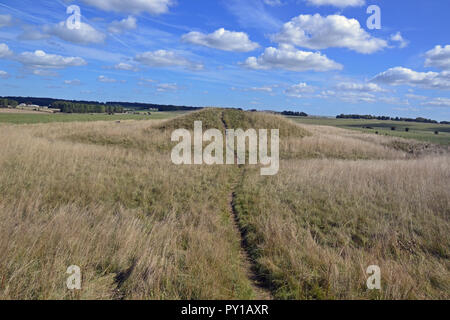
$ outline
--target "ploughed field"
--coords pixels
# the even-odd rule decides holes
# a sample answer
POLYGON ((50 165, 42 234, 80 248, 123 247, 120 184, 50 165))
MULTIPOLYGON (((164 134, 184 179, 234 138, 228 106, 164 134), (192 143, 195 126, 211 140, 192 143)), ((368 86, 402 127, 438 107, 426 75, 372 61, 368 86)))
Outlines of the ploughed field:
POLYGON ((208 109, 167 120, 142 120, 29 124, 23 125, 1 124, 0 187, 0 299, 450 299, 450 159, 448 147, 428 143, 325 126, 298 124, 279 116, 222 109, 208 109), (192 130, 195 120, 202 120, 204 128, 280 129, 280 169, 276 176, 261 176, 259 166, 215 165, 173 165, 171 159, 171 132, 180 128, 192 130), (67 268, 72 265, 80 266, 82 274, 82 290, 71 291, 66 288, 67 268), (368 290, 366 268, 377 264, 381 270, 381 290, 368 290))

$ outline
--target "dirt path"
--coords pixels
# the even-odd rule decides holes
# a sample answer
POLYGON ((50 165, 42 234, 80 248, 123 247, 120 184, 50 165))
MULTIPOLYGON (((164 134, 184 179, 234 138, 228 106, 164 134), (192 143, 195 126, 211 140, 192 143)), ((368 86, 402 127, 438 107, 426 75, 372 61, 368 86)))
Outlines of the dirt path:
MULTIPOLYGON (((245 170, 241 165, 241 172, 239 178, 234 184, 228 199, 230 218, 237 237, 240 239, 241 251, 240 249, 241 262, 245 269, 255 295, 256 300, 272 300, 273 298, 270 291, 265 282, 262 276, 257 273, 257 269, 256 262, 251 258, 249 246, 246 239, 246 232, 241 226, 238 212, 236 208, 236 190, 245 175, 245 170)), ((221 119, 223 124, 224 130, 226 130, 227 126, 224 120, 224 115, 222 111, 221 119)), ((237 161, 237 156, 235 153, 235 164, 237 161)))

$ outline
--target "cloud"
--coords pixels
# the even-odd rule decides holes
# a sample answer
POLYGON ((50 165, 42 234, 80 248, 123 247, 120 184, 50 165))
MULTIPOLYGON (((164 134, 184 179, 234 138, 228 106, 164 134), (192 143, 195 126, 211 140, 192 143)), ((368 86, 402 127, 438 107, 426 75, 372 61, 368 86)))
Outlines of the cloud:
POLYGON ((309 52, 297 50, 293 46, 285 45, 281 45, 278 49, 273 47, 266 48, 264 53, 258 57, 249 57, 242 65, 245 67, 252 69, 259 70, 280 69, 299 72, 311 70, 320 71, 341 70, 343 66, 329 59, 324 55, 318 52, 309 52))
POLYGON ((273 88, 268 86, 264 86, 262 87, 252 87, 247 90, 251 91, 260 92, 271 93, 273 92, 273 88))
POLYGON ((32 72, 34 75, 46 77, 54 77, 58 76, 58 73, 47 69, 34 69, 36 70, 32 70, 32 72))
POLYGON ((105 83, 116 83, 117 81, 116 79, 108 78, 107 76, 101 75, 96 79, 100 82, 105 83))
POLYGON ((15 59, 23 64, 24 66, 37 69, 46 69, 51 68, 60 69, 75 66, 83 66, 87 64, 85 60, 79 57, 65 57, 58 55, 48 54, 41 50, 37 50, 34 52, 25 52, 17 56, 15 59))
POLYGON ((71 85, 76 86, 81 85, 81 81, 77 79, 72 79, 74 80, 66 80, 65 79, 64 84, 69 85, 71 85))
POLYGON ((141 77, 139 82, 138 83, 139 86, 151 86, 149 87, 153 86, 153 84, 157 82, 156 80, 144 78, 141 77))
POLYGON ((285 94, 288 96, 295 97, 299 98, 303 96, 303 94, 308 93, 313 93, 316 89, 316 88, 305 83, 301 83, 294 85, 285 90, 285 94))
POLYGON ((273 6, 280 6, 284 4, 280 1, 282 0, 264 0, 264 2, 266 5, 273 6))
POLYGON ((406 94, 405 97, 410 99, 417 100, 425 100, 428 98, 425 96, 413 94, 406 94))
POLYGON ((0 28, 5 27, 11 26, 13 21, 12 16, 10 15, 0 15, 0 28))
POLYGON ((163 84, 158 84, 156 88, 158 89, 155 89, 159 92, 161 92, 176 91, 181 90, 181 86, 180 88, 177 84, 173 84, 161 83, 163 84))
POLYGON ((113 69, 126 71, 131 71, 136 72, 140 70, 136 67, 130 64, 121 62, 121 63, 116 64, 113 69))
POLYGON ((259 44, 251 41, 246 33, 242 32, 238 32, 228 31, 223 28, 221 28, 210 34, 205 34, 198 32, 191 32, 182 36, 182 41, 194 44, 226 51, 247 52, 252 51, 259 47, 259 44))
POLYGON ((155 15, 166 13, 169 11, 169 7, 173 5, 176 2, 172 0, 126 0, 128 1, 120 0, 81 0, 86 4, 90 5, 102 10, 107 11, 123 12, 137 14, 142 12, 146 12, 155 15))
POLYGON ((70 29, 66 26, 66 22, 61 22, 55 25, 44 27, 45 33, 55 36, 63 40, 74 43, 79 44, 90 44, 103 43, 106 36, 89 25, 85 23, 81 22, 80 24, 80 28, 70 29))
POLYGON ((114 21, 109 25, 108 30, 109 32, 114 33, 124 33, 122 32, 133 30, 137 28, 137 20, 136 18, 132 16, 128 16, 128 18, 118 21, 114 21))
POLYGON ((450 90, 450 72, 443 72, 439 73, 435 72, 417 72, 407 68, 400 67, 396 67, 390 69, 375 76, 371 81, 372 82, 396 86, 404 85, 421 87, 427 89, 435 89, 450 90))
POLYGON ((343 82, 336 85, 336 89, 340 90, 341 91, 345 91, 366 92, 387 92, 387 90, 382 88, 378 85, 375 83, 363 83, 347 82, 343 82))
POLYGON ((50 35, 43 33, 39 30, 38 30, 34 27, 26 26, 25 28, 24 26, 24 31, 18 37, 19 40, 33 40, 33 41, 37 40, 41 40, 50 38, 50 35))
POLYGON ((236 91, 240 91, 247 92, 251 91, 258 92, 272 93, 273 91, 273 87, 275 86, 263 86, 261 87, 256 87, 244 88, 240 88, 232 87, 231 90, 236 91))
POLYGON ((350 103, 372 103, 376 102, 376 97, 374 94, 366 92, 356 92, 352 91, 346 92, 339 92, 332 90, 325 90, 327 91, 323 91, 316 97, 320 98, 324 98, 327 99, 331 98, 336 99, 336 98, 342 101, 350 103))
POLYGON ((0 78, 5 79, 9 78, 10 76, 7 72, 0 70, 0 78))
POLYGON ((442 47, 438 45, 433 49, 425 53, 426 58, 425 65, 427 67, 435 67, 441 69, 450 71, 450 45, 446 45, 445 47, 442 47))
POLYGON ((276 42, 290 44, 311 49, 324 49, 334 47, 347 48, 354 51, 365 54, 371 54, 388 46, 385 40, 373 37, 360 27, 360 23, 355 19, 349 19, 340 15, 331 15, 323 18, 319 13, 314 15, 301 15, 292 19, 290 22, 285 23, 280 33, 274 35, 270 38, 276 42))
POLYGON ((396 97, 380 97, 379 100, 381 102, 392 105, 401 105, 406 106, 410 105, 408 100, 401 100, 400 98, 396 97))
POLYGON ((450 98, 436 98, 432 100, 431 101, 425 102, 420 105, 424 106, 441 107, 450 107, 450 98))
POLYGON ((308 4, 317 6, 321 6, 328 5, 337 7, 341 8, 348 7, 353 7, 362 6, 365 4, 365 0, 305 0, 308 4))
POLYGON ((184 67, 193 70, 202 70, 204 65, 197 63, 193 62, 171 51, 161 50, 157 51, 147 52, 137 55, 134 60, 144 65, 152 67, 184 67))
POLYGON ((13 55, 13 53, 9 48, 7 44, 1 43, 0 46, 0 58, 5 58, 13 55))
POLYGON ((391 35, 390 40, 394 42, 398 42, 398 47, 400 48, 404 48, 408 46, 409 42, 410 41, 405 40, 401 34, 401 32, 397 32, 397 33, 391 35))

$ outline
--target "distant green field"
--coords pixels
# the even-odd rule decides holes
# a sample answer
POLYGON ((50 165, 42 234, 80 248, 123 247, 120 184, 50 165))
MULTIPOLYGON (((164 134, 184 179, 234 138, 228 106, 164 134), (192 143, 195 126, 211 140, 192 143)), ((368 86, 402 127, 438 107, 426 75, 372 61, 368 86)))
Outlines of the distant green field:
POLYGON ((307 124, 332 126, 361 131, 374 134, 378 131, 379 135, 380 134, 418 140, 445 145, 450 145, 450 125, 432 124, 411 122, 389 121, 350 119, 340 119, 311 117, 288 117, 297 122, 307 124), (409 128, 409 132, 406 132, 406 128, 409 128), (395 126, 395 130, 390 129, 395 126), (436 136, 435 131, 439 132, 436 136))
POLYGON ((186 112, 152 112, 152 115, 145 115, 141 114, 137 115, 131 114, 118 114, 114 115, 100 114, 52 114, 38 113, 34 114, 20 113, 0 113, 0 123, 25 124, 45 123, 56 122, 75 122, 98 121, 107 121, 130 120, 156 120, 169 119, 182 114, 186 112))

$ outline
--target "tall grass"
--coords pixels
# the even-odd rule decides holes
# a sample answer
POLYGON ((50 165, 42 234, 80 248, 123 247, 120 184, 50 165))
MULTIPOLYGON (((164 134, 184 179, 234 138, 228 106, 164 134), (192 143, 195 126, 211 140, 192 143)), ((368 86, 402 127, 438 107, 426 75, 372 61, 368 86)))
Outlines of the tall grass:
POLYGON ((450 251, 450 193, 448 187, 450 180, 450 157, 436 157, 413 160, 392 160, 388 161, 296 160, 284 161, 279 175, 273 179, 262 178, 256 173, 247 175, 238 193, 239 210, 244 227, 249 231, 248 240, 252 245, 253 256, 258 262, 261 272, 274 283, 275 297, 281 299, 349 299, 372 298, 395 299, 449 299, 450 280, 449 263, 450 251), (382 273, 382 291, 369 291, 364 283, 368 277, 365 273, 367 267, 374 264, 380 266, 382 273))
POLYGON ((41 299, 89 298, 186 299, 245 299, 254 297, 249 280, 240 259, 240 245, 228 215, 228 197, 231 179, 236 173, 233 167, 192 167, 172 165, 168 152, 147 152, 129 148, 125 145, 103 143, 112 136, 119 136, 120 131, 132 141, 143 141, 146 137, 151 143, 159 143, 159 129, 150 129, 157 124, 131 122, 119 125, 112 123, 40 125, 15 127, 9 126, 0 127, 4 151, 0 156, 0 254, 2 258, 0 262, 0 298, 41 299), (75 297, 65 286, 66 268, 74 264, 80 266, 83 274, 83 290, 75 297), (86 131, 86 136, 96 131, 98 141, 83 143, 68 141, 66 136, 81 135, 86 131), (119 282, 119 276, 130 270, 129 278, 119 282), (132 135, 130 128, 136 129, 132 135))
POLYGON ((242 226, 246 229, 252 257, 256 260, 259 272, 268 278, 277 299, 350 298, 449 298, 449 253, 450 163, 448 154, 431 152, 410 153, 393 138, 372 136, 340 129, 298 125, 279 117, 236 111, 209 109, 167 121, 140 121, 38 124, 34 125, 1 125, 0 188, 0 299, 251 299, 257 297, 248 274, 248 265, 242 260, 240 241, 230 216, 230 193, 236 192, 235 204, 242 226), (219 166, 175 166, 170 162, 171 129, 192 128, 194 120, 202 120, 205 128, 223 128, 224 122, 231 128, 280 128, 282 159, 280 173, 273 177, 261 177, 255 167, 219 166), (383 290, 377 293, 367 291, 365 269, 370 263, 381 266, 383 290), (77 264, 82 270, 82 290, 73 292, 66 289, 66 268, 77 264))

